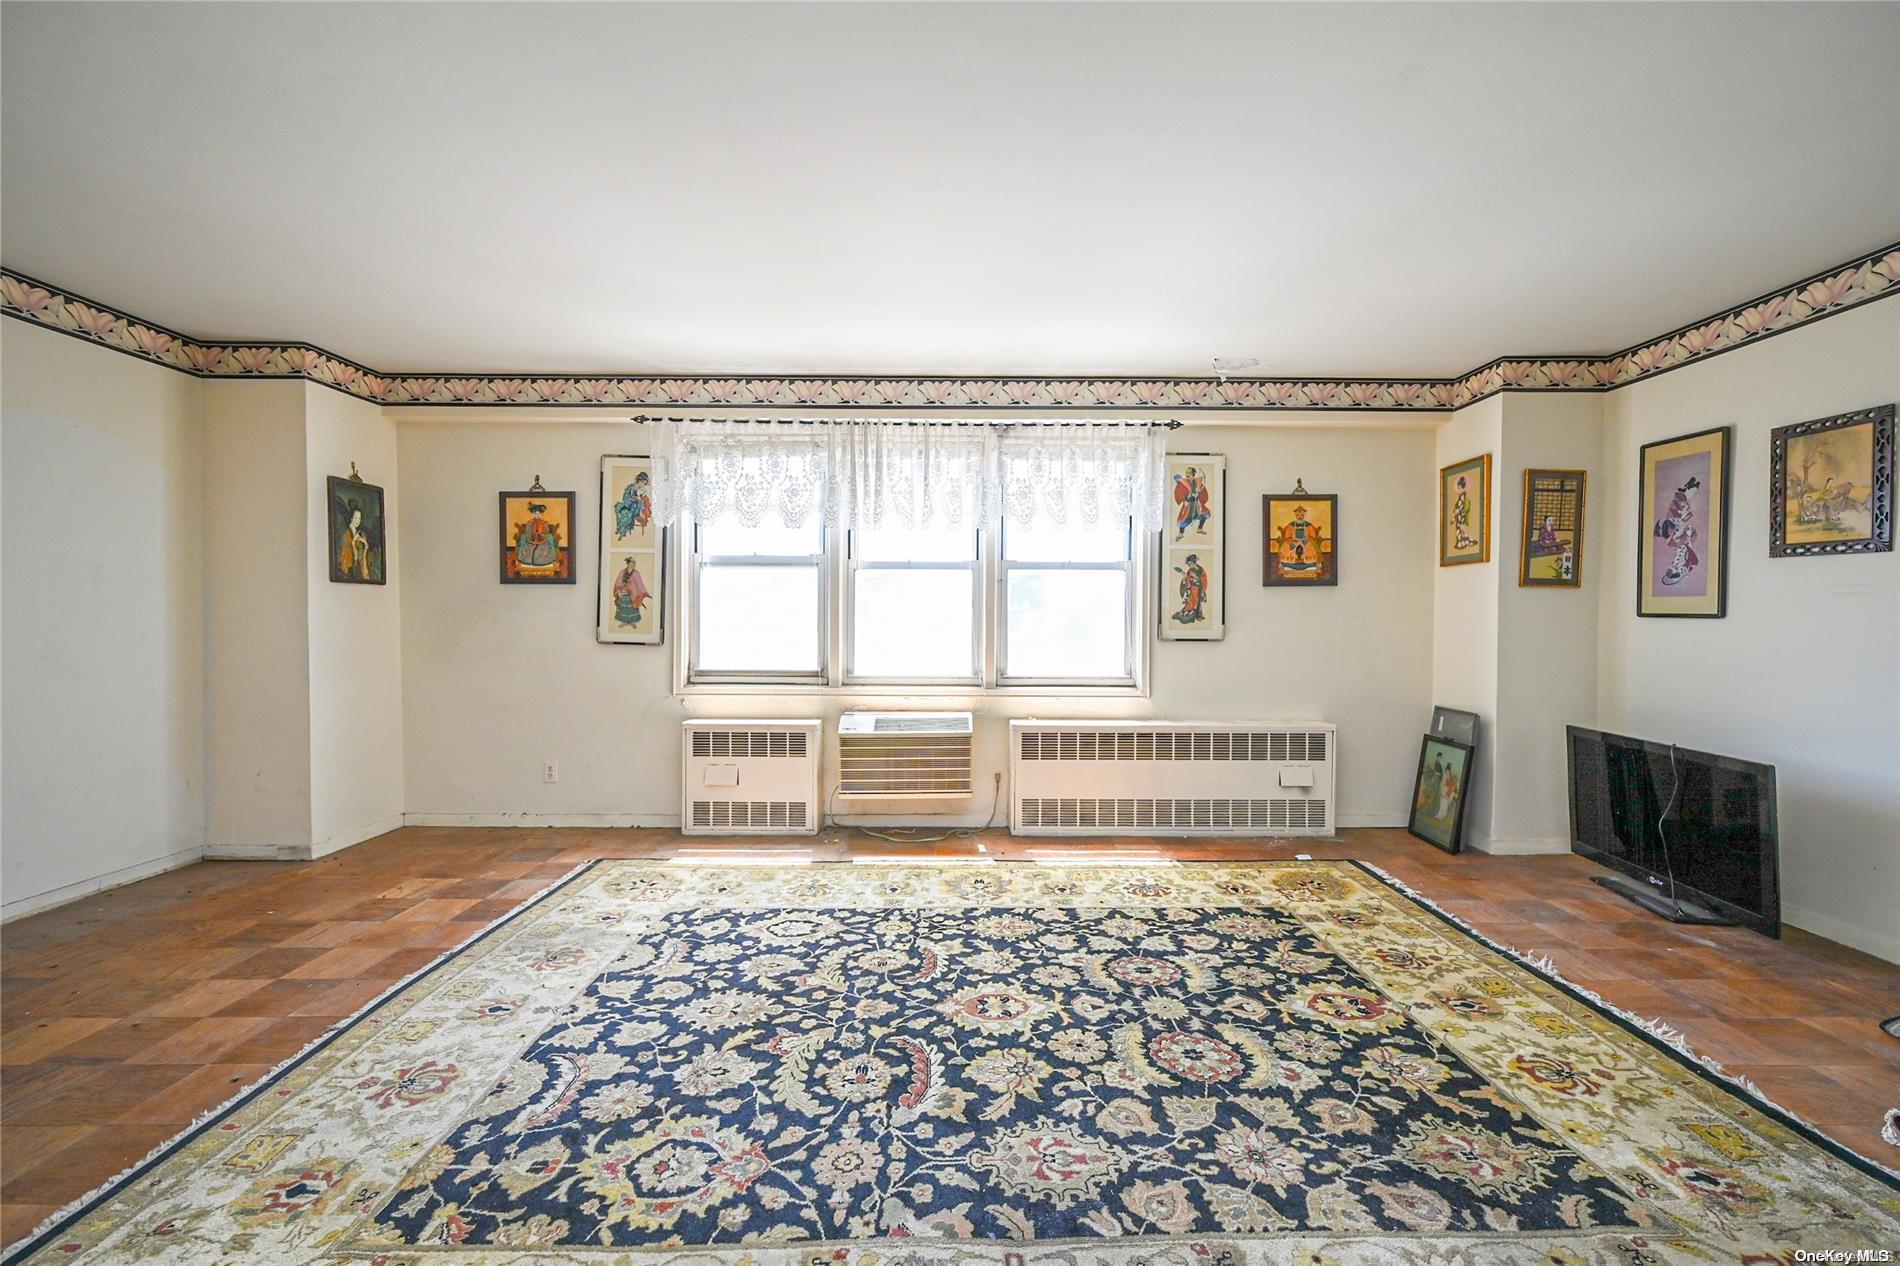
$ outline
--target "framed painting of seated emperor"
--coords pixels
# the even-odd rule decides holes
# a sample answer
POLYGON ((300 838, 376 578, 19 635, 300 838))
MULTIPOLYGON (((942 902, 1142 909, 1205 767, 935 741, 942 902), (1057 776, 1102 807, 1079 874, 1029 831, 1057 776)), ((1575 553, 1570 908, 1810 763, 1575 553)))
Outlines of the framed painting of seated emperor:
POLYGON ((1263 496, 1264 584, 1270 586, 1329 586, 1338 584, 1337 495, 1299 492, 1291 494, 1263 496))
POLYGON ((575 563, 573 550, 574 492, 523 491, 499 493, 500 517, 500 582, 506 584, 575 584, 575 563))

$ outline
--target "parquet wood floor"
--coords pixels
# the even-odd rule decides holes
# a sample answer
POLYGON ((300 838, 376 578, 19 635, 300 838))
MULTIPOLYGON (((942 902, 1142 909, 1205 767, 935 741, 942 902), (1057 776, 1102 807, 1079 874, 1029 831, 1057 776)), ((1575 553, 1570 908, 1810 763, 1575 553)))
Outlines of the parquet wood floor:
POLYGON ((1158 840, 1032 841, 998 833, 928 845, 893 845, 845 830, 794 843, 706 839, 660 830, 406 828, 313 863, 205 862, 25 919, 0 929, 0 1244, 15 1241, 56 1208, 101 1183, 411 973, 588 859, 603 856, 841 862, 955 856, 1042 860, 1251 860, 1293 856, 1354 857, 1382 866, 1506 946, 1551 957, 1565 977, 1638 1014, 1660 1017, 1683 1031, 1695 1048, 1754 1080, 1771 1097, 1861 1153, 1900 1165, 1900 1152, 1879 1138, 1881 1113, 1900 1102, 1900 1042, 1879 1032, 1877 1021, 1900 1012, 1900 968, 1793 929, 1779 943, 1740 929, 1674 927, 1587 882, 1600 869, 1576 857, 1448 856, 1397 830, 1348 830, 1342 844, 1158 840))

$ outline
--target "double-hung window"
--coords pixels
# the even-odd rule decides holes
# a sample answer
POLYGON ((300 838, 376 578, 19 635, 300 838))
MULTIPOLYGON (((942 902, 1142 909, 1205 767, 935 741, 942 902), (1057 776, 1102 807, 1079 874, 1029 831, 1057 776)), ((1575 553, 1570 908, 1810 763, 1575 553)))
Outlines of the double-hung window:
POLYGON ((817 522, 790 529, 768 521, 755 528, 724 521, 691 526, 688 684, 762 684, 960 689, 1035 687, 1130 689, 1139 683, 1141 608, 1136 535, 1126 520, 1097 526, 1019 526, 1007 523, 826 529, 817 522))
POLYGON ((698 681, 776 681, 822 683, 827 679, 829 597, 827 535, 823 522, 815 521, 793 528, 768 520, 750 528, 728 518, 692 526, 691 679, 698 681))
POLYGON ((1000 685, 1042 683, 1124 685, 1133 682, 1137 610, 1131 526, 1124 521, 1097 525, 1003 525, 998 589, 1001 639, 997 676, 1000 685))
POLYGON ((980 532, 974 526, 946 524, 928 528, 889 526, 855 528, 848 533, 846 681, 851 682, 978 684, 982 679, 980 532))

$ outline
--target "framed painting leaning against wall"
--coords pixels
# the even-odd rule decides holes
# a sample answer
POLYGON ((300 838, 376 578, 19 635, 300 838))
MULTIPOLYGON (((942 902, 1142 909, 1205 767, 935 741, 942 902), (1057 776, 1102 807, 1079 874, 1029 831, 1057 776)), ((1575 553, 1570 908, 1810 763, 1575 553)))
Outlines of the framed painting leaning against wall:
POLYGON ((1893 547, 1893 489, 1895 470, 1895 404, 1781 427, 1771 431, 1769 552, 1771 557, 1805 556, 1890 551, 1893 547))
POLYGON ((1474 747, 1470 744, 1428 734, 1423 739, 1407 828, 1409 833, 1448 852, 1456 853, 1462 850, 1462 826, 1474 747))
POLYGON ((604 643, 657 645, 663 640, 665 588, 665 532, 653 520, 653 478, 650 458, 643 455, 606 455, 601 459, 600 538, 597 607, 597 640, 604 643))

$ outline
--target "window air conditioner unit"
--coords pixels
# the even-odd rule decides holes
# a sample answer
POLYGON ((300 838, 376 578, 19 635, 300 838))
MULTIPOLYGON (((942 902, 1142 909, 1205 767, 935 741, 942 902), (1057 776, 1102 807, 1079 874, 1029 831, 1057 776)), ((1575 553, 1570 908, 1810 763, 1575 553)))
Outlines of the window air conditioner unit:
POLYGON ((727 721, 695 720, 683 722, 683 764, 682 830, 685 834, 750 835, 816 834, 818 827, 820 720, 727 721))
POLYGON ((838 723, 839 765, 839 796, 856 798, 923 799, 970 797, 972 786, 972 713, 880 712, 855 711, 842 714, 838 723))
POLYGON ((1023 835, 1091 835, 1132 832, 1153 835, 1331 835, 1334 831, 1336 727, 1326 723, 1241 723, 1054 721, 1011 721, 1011 832, 1023 835))

